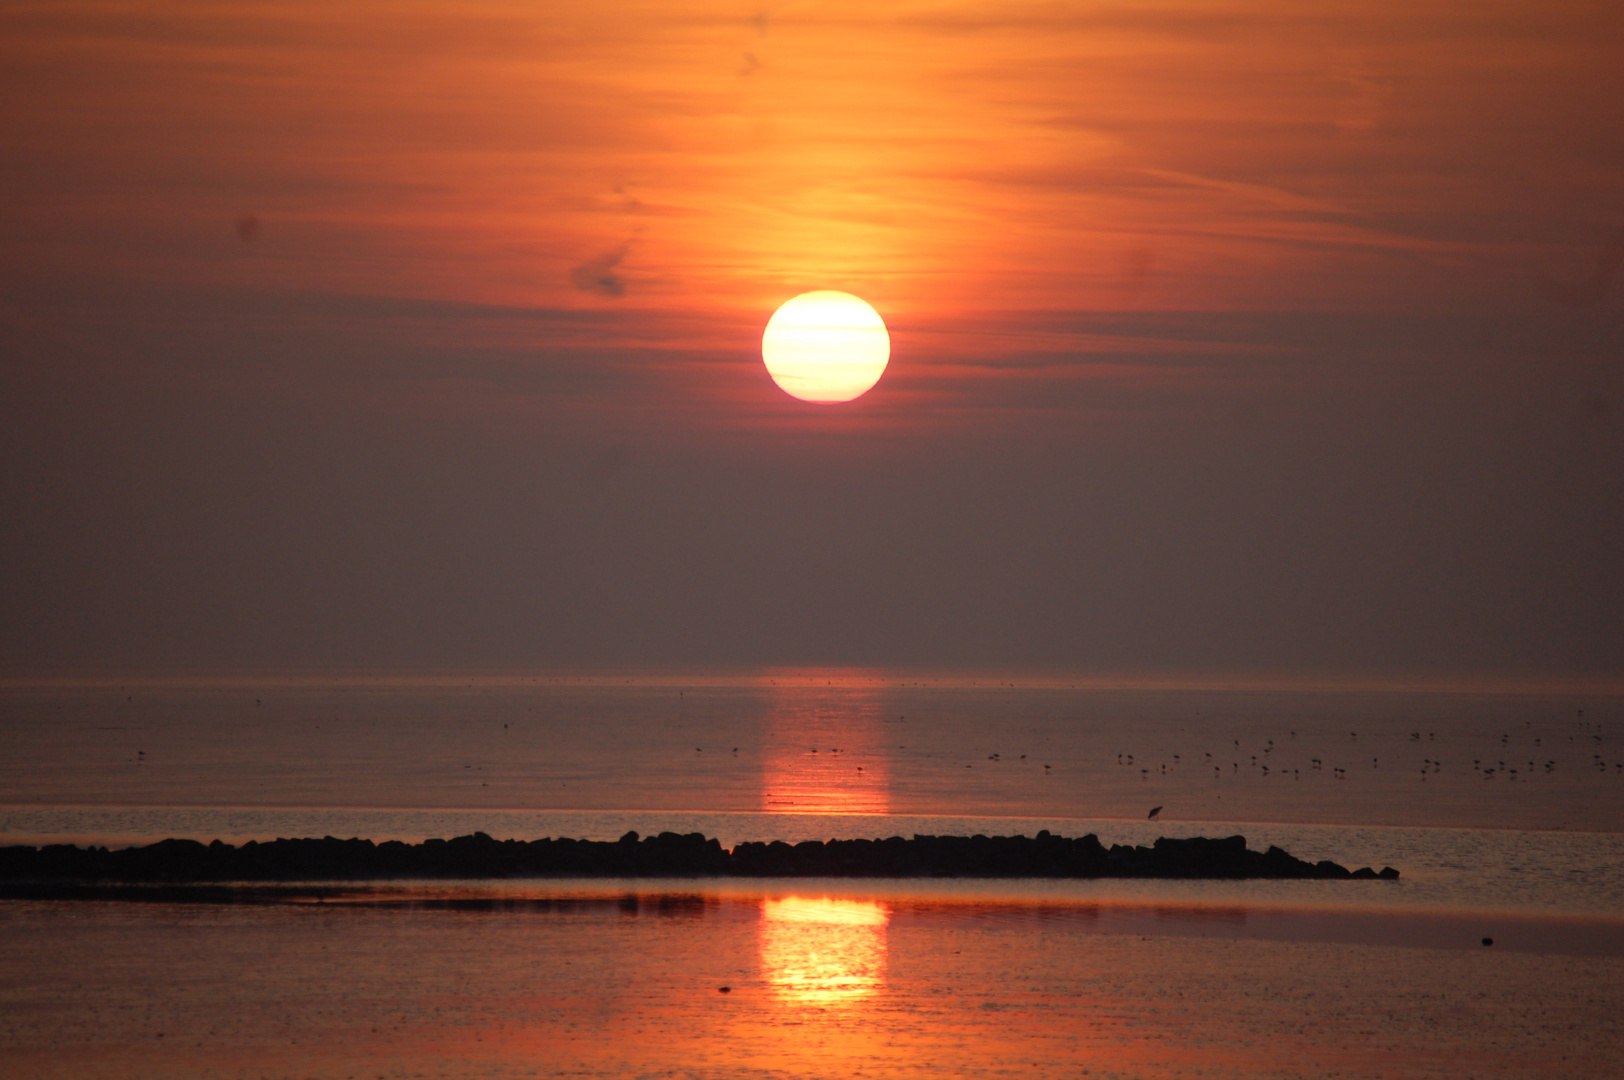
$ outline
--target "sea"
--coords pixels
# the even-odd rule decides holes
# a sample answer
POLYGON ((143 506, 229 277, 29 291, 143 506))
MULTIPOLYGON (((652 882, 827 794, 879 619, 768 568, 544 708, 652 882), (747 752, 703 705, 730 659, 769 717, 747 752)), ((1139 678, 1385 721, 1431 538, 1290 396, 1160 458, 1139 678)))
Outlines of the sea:
POLYGON ((231 842, 323 835, 413 841, 483 832, 499 839, 700 832, 730 846, 741 841, 937 835, 1097 835, 1105 844, 1238 834, 1307 859, 1400 870, 1399 881, 559 880, 380 882, 231 903, 0 900, 0 1075, 25 1077, 1368 1077, 1617 1076, 1624 1057, 1624 692, 1620 688, 1208 682, 789 669, 783 671, 65 680, 0 683, 0 844, 139 845, 172 836, 231 842))

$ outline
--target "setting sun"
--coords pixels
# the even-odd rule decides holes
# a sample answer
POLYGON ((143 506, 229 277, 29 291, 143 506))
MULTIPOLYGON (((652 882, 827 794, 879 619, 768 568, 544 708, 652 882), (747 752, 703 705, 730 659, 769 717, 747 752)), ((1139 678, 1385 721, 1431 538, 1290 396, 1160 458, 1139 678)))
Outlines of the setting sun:
POLYGON ((816 291, 800 295, 781 305, 769 321, 763 336, 762 353, 768 372, 781 389, 800 400, 817 403, 835 403, 853 400, 874 387, 886 368, 891 345, 884 322, 872 306, 854 295, 837 291, 816 291))

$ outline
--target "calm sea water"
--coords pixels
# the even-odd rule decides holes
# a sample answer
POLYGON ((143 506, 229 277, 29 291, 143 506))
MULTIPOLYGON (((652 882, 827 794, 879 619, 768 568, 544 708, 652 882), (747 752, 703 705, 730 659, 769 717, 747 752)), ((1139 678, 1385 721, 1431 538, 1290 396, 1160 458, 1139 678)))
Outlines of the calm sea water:
POLYGON ((821 895, 813 882, 809 894, 752 898, 673 894, 565 899, 523 907, 311 904, 278 907, 0 903, 0 1065, 7 1076, 42 1077, 1080 1077, 1615 1077, 1624 1044, 1624 958, 1532 950, 1186 933, 1144 917, 1124 922, 1030 905, 985 905, 821 895))
POLYGON ((281 684, 0 685, 0 733, 11 750, 0 764, 8 804, 623 810, 1141 819, 1157 803, 1167 819, 1618 831, 1624 826, 1624 747, 1618 739, 1621 697, 1442 693, 1072 689, 1053 681, 1028 686, 896 679, 830 672, 731 678, 493 679, 452 682, 286 681, 281 684))
POLYGON ((1612 1076, 1624 1044, 1624 794, 1619 697, 1073 688, 799 672, 747 677, 13 686, 0 693, 0 842, 136 843, 171 835, 238 840, 282 835, 594 837, 674 829, 738 840, 957 833, 1097 832, 1107 843, 1238 832, 1307 857, 1402 869, 1401 882, 547 882, 375 884, 322 902, 234 906, 0 903, 0 1063, 8 1076, 1301 1076, 1612 1076))
MULTIPOLYGON (((1624 744, 1618 738, 1621 698, 1454 693, 1076 689, 1055 679, 1028 686, 993 680, 893 678, 846 672, 783 672, 727 678, 649 676, 431 681, 13 686, 0 693, 0 735, 11 752, 0 758, 0 842, 145 843, 171 835, 232 841, 326 834, 414 840, 484 831, 500 838, 562 835, 611 840, 624 832, 697 831, 733 842, 928 833, 1098 833, 1107 843, 1238 832, 1309 858, 1404 870, 1402 887, 1371 894, 1379 904, 1566 912, 1624 912, 1624 744)), ((1313 885, 1273 883, 1250 890, 1302 902, 1313 885)), ((1204 884, 1202 896, 1234 889, 1204 884)))

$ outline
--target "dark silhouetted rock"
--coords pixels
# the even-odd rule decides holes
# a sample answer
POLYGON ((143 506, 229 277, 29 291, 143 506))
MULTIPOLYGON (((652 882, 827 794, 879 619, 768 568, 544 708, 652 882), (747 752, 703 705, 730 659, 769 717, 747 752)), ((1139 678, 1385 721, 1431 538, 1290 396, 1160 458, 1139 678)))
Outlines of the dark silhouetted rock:
POLYGON ((66 845, 0 848, 0 883, 161 883, 306 882, 431 878, 456 879, 580 877, 881 877, 1279 879, 1396 879, 1399 873, 1388 866, 1378 874, 1367 867, 1353 873, 1328 859, 1312 865, 1274 846, 1263 852, 1248 850, 1244 837, 1159 839, 1151 846, 1102 845, 1094 834, 1072 839, 1042 831, 1036 837, 938 836, 740 844, 730 852, 702 834, 665 832, 644 838, 631 831, 614 843, 556 838, 498 841, 484 833, 412 844, 326 837, 232 844, 176 839, 124 850, 66 845))

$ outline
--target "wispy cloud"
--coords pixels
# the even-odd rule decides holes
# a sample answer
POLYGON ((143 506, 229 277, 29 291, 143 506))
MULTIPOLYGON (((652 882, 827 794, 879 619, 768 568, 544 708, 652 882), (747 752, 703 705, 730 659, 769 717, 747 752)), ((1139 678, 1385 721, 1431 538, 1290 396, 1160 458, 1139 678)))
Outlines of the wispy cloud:
POLYGON ((626 290, 625 278, 615 271, 629 251, 630 245, 628 241, 593 259, 570 270, 570 280, 577 289, 613 298, 624 297, 626 290))

